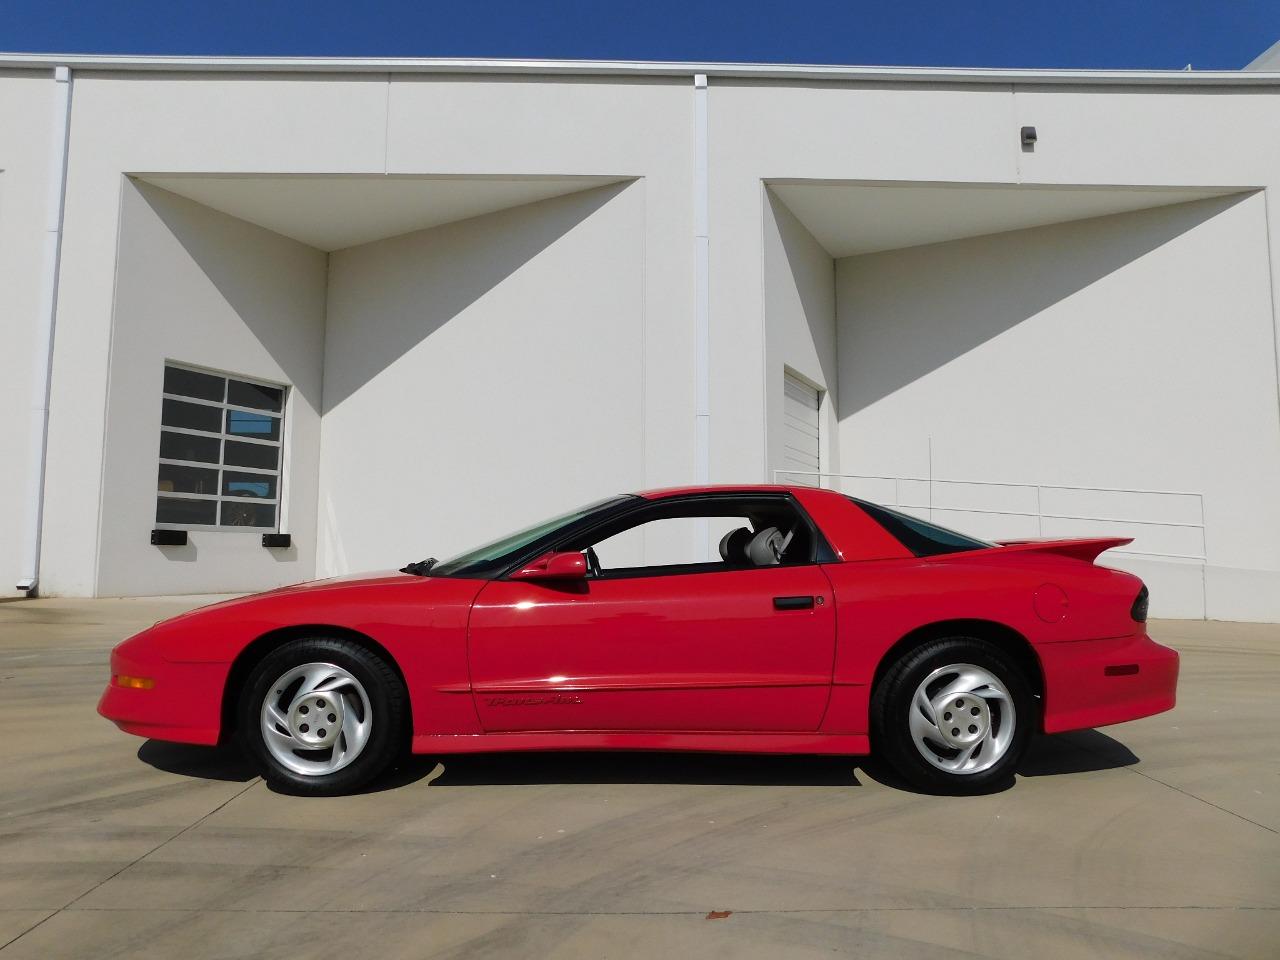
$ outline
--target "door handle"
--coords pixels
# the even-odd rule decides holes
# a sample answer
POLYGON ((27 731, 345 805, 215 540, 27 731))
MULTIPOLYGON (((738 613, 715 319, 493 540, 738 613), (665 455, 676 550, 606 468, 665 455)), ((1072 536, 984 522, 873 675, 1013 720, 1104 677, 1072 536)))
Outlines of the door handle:
POLYGON ((773 598, 773 604, 775 609, 784 610, 813 609, 815 602, 815 596, 781 596, 773 598))

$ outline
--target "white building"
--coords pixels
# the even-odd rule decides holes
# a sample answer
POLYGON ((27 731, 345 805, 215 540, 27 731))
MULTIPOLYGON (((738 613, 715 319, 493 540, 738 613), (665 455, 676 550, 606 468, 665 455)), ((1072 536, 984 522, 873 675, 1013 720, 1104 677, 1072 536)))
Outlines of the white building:
POLYGON ((605 494, 678 483, 814 479, 991 538, 1130 532, 1137 542, 1107 558, 1148 578, 1156 615, 1280 621, 1280 409, 1276 302, 1280 217, 1269 209, 1280 180, 1280 73, 1096 73, 543 62, 189 60, 0 56, 0 402, 12 413, 0 426, 0 585, 75 596, 243 591, 450 553, 605 494), (185 545, 152 545, 155 530, 187 531, 185 545), (289 533, 289 547, 264 547, 263 532, 289 533))

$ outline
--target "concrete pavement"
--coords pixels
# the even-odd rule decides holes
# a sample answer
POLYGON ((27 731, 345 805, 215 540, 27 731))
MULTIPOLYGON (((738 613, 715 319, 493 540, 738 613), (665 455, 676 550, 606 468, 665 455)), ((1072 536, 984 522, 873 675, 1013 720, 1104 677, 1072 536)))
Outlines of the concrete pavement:
POLYGON ((1280 626, 1157 622, 1152 632, 1184 654, 1179 708, 1169 714, 1099 731, 1040 739, 1012 790, 981 798, 933 798, 898 789, 877 766, 837 759, 640 755, 539 755, 413 760, 364 795, 330 800, 274 795, 234 753, 145 742, 120 733, 94 713, 112 643, 195 600, 37 601, 0 604, 0 958, 341 956, 420 957, 818 957, 1162 957, 1280 957, 1280 626))

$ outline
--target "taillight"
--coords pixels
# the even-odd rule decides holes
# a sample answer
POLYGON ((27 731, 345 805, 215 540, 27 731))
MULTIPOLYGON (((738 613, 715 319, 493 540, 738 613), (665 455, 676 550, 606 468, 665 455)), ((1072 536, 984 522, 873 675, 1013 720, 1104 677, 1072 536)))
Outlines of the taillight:
POLYGON ((1148 587, 1144 584, 1134 601, 1131 610, 1131 617, 1135 622, 1143 623, 1147 620, 1149 603, 1149 592, 1148 587))

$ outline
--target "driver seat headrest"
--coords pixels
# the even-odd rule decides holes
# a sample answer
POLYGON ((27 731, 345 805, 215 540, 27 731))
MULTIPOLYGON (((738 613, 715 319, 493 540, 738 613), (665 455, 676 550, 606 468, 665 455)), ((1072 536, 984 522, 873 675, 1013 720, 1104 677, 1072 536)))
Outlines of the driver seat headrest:
POLYGON ((754 536, 749 528, 741 527, 724 534, 719 545, 719 552, 723 561, 732 565, 748 565, 750 561, 747 554, 747 548, 754 536))
POLYGON ((747 546, 746 551, 749 560, 756 566, 768 566, 780 564, 782 558, 792 538, 790 534, 784 536, 776 526, 769 526, 758 531, 747 546))

